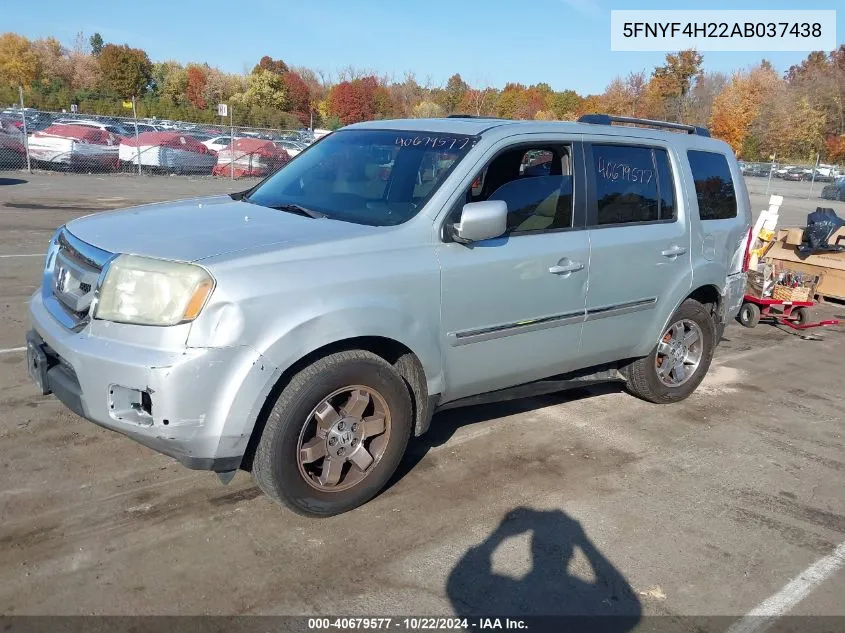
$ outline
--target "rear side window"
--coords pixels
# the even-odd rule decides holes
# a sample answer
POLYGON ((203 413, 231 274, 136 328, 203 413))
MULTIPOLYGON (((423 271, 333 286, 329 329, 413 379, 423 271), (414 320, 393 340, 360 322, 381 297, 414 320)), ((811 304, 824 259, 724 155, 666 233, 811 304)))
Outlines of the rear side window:
POLYGON ((713 220, 733 218, 737 216, 737 208, 735 191, 729 166, 726 157, 722 154, 710 152, 689 150, 688 156, 693 176, 698 201, 700 220, 713 220))
POLYGON ((597 145, 592 146, 593 175, 595 180, 597 213, 596 220, 598 225, 637 223, 675 219, 675 192, 668 157, 664 149, 619 145, 597 145))

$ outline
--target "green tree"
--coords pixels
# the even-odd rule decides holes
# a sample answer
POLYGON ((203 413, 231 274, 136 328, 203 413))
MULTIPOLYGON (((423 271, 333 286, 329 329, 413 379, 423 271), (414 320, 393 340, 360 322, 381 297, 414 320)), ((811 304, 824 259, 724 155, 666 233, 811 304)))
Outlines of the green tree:
POLYGON ((111 43, 103 47, 99 57, 99 61, 105 87, 122 98, 127 98, 140 95, 151 85, 153 67, 145 51, 138 49, 131 48, 127 45, 118 46, 111 43))
POLYGON ((547 104, 547 109, 553 112, 556 119, 562 120, 573 119, 583 100, 574 90, 569 89, 561 92, 555 92, 549 98, 547 104))
POLYGON ((97 31, 89 38, 89 42, 91 50, 91 54, 96 57, 100 55, 104 46, 104 42, 102 36, 97 31))
POLYGON ((447 113, 452 113, 456 112, 464 97, 469 87, 463 80, 460 75, 456 73, 449 78, 445 87, 440 94, 440 105, 445 109, 447 113))

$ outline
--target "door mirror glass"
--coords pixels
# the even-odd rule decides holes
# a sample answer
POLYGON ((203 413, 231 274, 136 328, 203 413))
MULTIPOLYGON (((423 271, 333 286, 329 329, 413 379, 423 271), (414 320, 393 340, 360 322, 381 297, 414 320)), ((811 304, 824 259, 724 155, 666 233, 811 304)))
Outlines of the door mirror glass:
POLYGON ((460 242, 469 242, 480 241, 501 236, 505 233, 508 211, 507 203, 502 200, 490 200, 481 202, 469 203, 463 206, 460 221, 454 226, 453 237, 460 242))

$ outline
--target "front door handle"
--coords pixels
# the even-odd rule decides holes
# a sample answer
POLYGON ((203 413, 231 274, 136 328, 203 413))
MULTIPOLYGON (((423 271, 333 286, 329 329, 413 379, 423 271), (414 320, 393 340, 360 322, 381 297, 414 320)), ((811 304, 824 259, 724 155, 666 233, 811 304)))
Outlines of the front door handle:
POLYGON ((662 255, 669 258, 673 258, 686 253, 686 248, 673 244, 669 247, 671 248, 661 251, 662 255))
POLYGON ((579 271, 584 268, 584 264, 580 262, 569 261, 564 264, 560 264, 553 266, 549 267, 549 272, 553 274, 557 274, 561 275, 579 271))

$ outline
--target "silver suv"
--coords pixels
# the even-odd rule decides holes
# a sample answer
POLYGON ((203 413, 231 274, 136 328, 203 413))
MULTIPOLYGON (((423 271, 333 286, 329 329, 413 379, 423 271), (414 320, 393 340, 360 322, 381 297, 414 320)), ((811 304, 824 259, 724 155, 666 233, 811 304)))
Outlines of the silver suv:
POLYGON ((750 224, 749 197, 732 150, 700 128, 591 114, 577 123, 523 122, 465 117, 371 122, 349 126, 318 141, 272 176, 244 193, 149 205, 79 218, 60 228, 50 242, 41 286, 30 301, 32 329, 27 335, 29 371, 37 386, 92 422, 124 434, 193 468, 212 470, 227 482, 238 468, 248 470, 268 495, 304 515, 331 515, 354 508, 376 495, 396 470, 411 436, 425 433, 436 410, 611 380, 623 381, 631 393, 654 403, 672 403, 689 396, 704 378, 725 323, 737 314, 743 294, 750 224))

